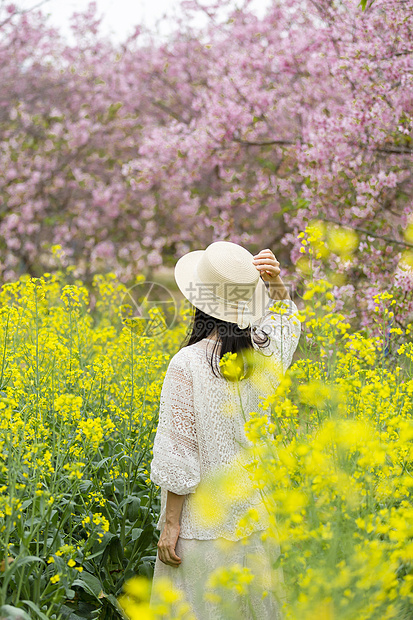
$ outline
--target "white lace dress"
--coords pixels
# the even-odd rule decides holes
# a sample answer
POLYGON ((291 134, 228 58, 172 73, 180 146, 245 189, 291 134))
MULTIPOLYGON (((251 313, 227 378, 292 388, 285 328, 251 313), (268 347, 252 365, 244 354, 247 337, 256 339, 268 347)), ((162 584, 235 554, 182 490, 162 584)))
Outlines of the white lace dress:
MULTIPOLYGON (((281 616, 277 599, 270 595, 262 597, 263 591, 282 593, 282 569, 270 570, 281 550, 273 543, 262 541, 261 534, 269 526, 259 490, 238 493, 222 518, 215 518, 214 507, 219 513, 222 499, 212 491, 209 504, 210 518, 207 523, 195 508, 196 494, 199 484, 220 471, 237 470, 236 484, 241 488, 246 484, 247 474, 238 476, 238 471, 245 471, 242 465, 242 449, 251 445, 245 436, 244 427, 249 412, 258 411, 260 401, 279 384, 279 375, 269 373, 263 364, 261 376, 266 379, 258 383, 249 377, 236 384, 212 373, 210 361, 214 342, 207 338, 183 348, 171 358, 164 380, 160 399, 159 420, 153 448, 150 479, 161 488, 161 512, 157 527, 160 531, 164 527, 167 490, 185 496, 180 521, 180 531, 176 551, 182 562, 178 568, 169 566, 156 559, 153 584, 161 577, 168 577, 178 589, 182 590, 197 620, 229 619, 233 617, 239 620, 278 620, 281 616), (248 567, 255 576, 248 588, 248 597, 240 597, 235 590, 226 592, 224 607, 211 599, 205 602, 203 595, 209 574, 219 566, 228 567, 236 564, 248 567), (257 510, 258 518, 242 533, 237 526, 240 519, 251 506, 257 510)), ((252 332, 262 330, 270 337, 269 347, 261 348, 253 341, 254 348, 262 354, 262 361, 268 356, 278 361, 284 371, 290 364, 299 340, 301 325, 296 315, 297 307, 292 300, 284 301, 284 312, 279 314, 268 309, 276 303, 269 298, 265 314, 252 328, 252 332)))

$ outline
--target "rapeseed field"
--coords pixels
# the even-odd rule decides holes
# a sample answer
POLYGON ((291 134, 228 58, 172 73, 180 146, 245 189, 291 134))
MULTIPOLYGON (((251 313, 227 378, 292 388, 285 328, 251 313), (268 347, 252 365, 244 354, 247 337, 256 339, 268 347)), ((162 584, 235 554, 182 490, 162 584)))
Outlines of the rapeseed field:
MULTIPOLYGON (((90 289, 75 278, 71 268, 38 278, 23 276, 16 282, 3 285, 0 295, 0 618, 74 620, 83 618, 118 619, 193 618, 188 603, 165 581, 155 594, 156 605, 149 609, 150 583, 156 551, 159 491, 148 478, 162 381, 170 359, 184 339, 190 315, 188 307, 180 307, 174 327, 155 337, 146 337, 121 314, 127 288, 113 274, 95 275, 90 289)), ((298 304, 302 333, 295 361, 285 373, 276 365, 270 370, 278 377, 277 388, 263 399, 259 411, 246 412, 245 430, 251 445, 247 468, 252 487, 260 489, 271 523, 266 535, 282 548, 273 570, 283 567, 287 596, 282 600, 284 618, 294 620, 339 620, 406 619, 413 617, 413 348, 410 328, 394 327, 392 309, 396 301, 388 291, 375 296, 378 331, 356 330, 336 308, 330 282, 309 277, 298 304)), ((256 576, 236 564, 215 573, 206 585, 206 594, 224 602, 229 589, 246 598, 256 576)), ((236 494, 235 481, 222 476, 214 481, 216 492, 230 499, 236 494)), ((237 381, 239 369, 233 356, 227 354, 221 362, 223 371, 237 381)), ((311 263, 310 249, 318 239, 306 235, 303 253, 311 263)), ((251 509, 238 525, 241 529, 258 517, 251 509)), ((199 507, 206 519, 212 518, 205 495, 199 507)), ((284 314, 283 302, 274 302, 275 311, 284 314)))

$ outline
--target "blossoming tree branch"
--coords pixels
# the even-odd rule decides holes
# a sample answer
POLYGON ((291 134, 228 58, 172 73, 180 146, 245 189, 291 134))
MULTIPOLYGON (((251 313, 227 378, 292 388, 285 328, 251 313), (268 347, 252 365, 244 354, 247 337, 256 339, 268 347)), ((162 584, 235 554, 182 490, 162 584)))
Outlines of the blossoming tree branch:
POLYGON ((300 257, 299 231, 315 219, 331 230, 339 227, 356 232, 358 242, 348 261, 335 248, 316 266, 321 276, 328 271, 336 274, 336 299, 355 294, 354 308, 366 324, 374 295, 396 277, 403 312, 412 310, 403 303, 413 285, 397 268, 402 254, 412 252, 412 72, 413 20, 410 3, 379 0, 362 7, 354 0, 338 2, 299 0, 272 2, 262 20, 253 13, 248 0, 238 9, 230 2, 221 2, 219 10, 191 0, 183 3, 183 13, 168 41, 162 44, 139 26, 122 44, 113 45, 100 32, 100 18, 93 3, 82 13, 74 14, 71 23, 75 43, 69 43, 49 25, 43 9, 23 13, 9 2, 0 7, 0 164, 1 239, 0 269, 6 282, 27 271, 34 276, 52 268, 49 244, 59 244, 87 281, 96 270, 109 267, 126 280, 138 271, 171 263, 182 253, 220 238, 257 246, 278 247, 280 263, 293 270, 300 257), (208 16, 203 29, 189 26, 191 17, 208 16))

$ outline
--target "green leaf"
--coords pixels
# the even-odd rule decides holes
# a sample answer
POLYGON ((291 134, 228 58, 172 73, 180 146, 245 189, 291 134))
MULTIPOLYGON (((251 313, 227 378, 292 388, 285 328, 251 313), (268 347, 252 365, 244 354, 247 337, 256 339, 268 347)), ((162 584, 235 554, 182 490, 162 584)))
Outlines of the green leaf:
POLYGON ((115 564, 121 564, 124 557, 124 553, 123 548, 120 541, 118 537, 114 537, 111 541, 107 548, 109 555, 109 561, 115 564))
POLYGON ((105 599, 109 602, 116 611, 122 611, 118 602, 115 596, 111 594, 107 594, 109 595, 105 595, 105 599))
POLYGON ((132 531, 132 537, 131 535, 132 541, 134 541, 140 536, 143 531, 143 529, 141 528, 133 528, 132 531))
POLYGON ((106 462, 111 461, 112 461, 112 457, 111 456, 107 456, 101 460, 96 464, 96 468, 97 470, 101 468, 106 462))
POLYGON ((3 605, 0 609, 1 616, 2 620, 31 620, 30 616, 23 610, 17 608, 10 605, 3 605))
POLYGON ((123 105, 123 103, 119 102, 118 102, 110 104, 108 110, 108 118, 109 120, 113 120, 115 117, 118 111, 123 105))
POLYGON ((101 542, 97 541, 93 547, 93 549, 97 549, 97 551, 86 557, 88 561, 97 557, 101 556, 113 539, 117 538, 117 534, 114 534, 110 532, 106 532, 103 537, 101 542))
POLYGON ((42 620, 49 620, 49 619, 38 607, 34 602, 27 600, 23 600, 22 602, 26 604, 32 611, 36 613, 38 617, 42 620))
POLYGON ((4 590, 5 590, 9 582, 11 577, 17 569, 26 564, 29 564, 35 562, 40 562, 46 566, 45 561, 39 557, 35 556, 27 556, 15 559, 13 563, 9 565, 9 566, 4 576, 3 586, 4 590))
POLYGON ((127 504, 126 515, 130 522, 133 523, 137 520, 140 514, 141 500, 138 496, 128 496, 125 502, 127 504))
MULTIPOLYGON (((362 8, 363 11, 365 11, 367 7, 367 0, 360 0, 360 2, 358 6, 362 8)), ((374 4, 375 0, 371 0, 371 1, 368 7, 369 9, 374 4)))
POLYGON ((154 569, 153 564, 147 561, 141 561, 139 564, 138 570, 138 574, 143 575, 150 579, 153 577, 154 569))
POLYGON ((72 587, 77 586, 81 588, 89 594, 93 596, 98 600, 102 599, 103 592, 103 588, 101 582, 95 576, 83 571, 80 577, 72 583, 72 587))
POLYGON ((153 531, 152 526, 147 526, 141 533, 138 538, 137 549, 137 551, 145 550, 152 541, 153 535, 153 531))
POLYGON ((90 480, 84 480, 80 483, 79 488, 82 495, 88 493, 91 487, 93 487, 93 482, 90 480))
POLYGON ((62 619, 65 620, 84 620, 84 617, 82 617, 74 613, 72 609, 65 605, 63 605, 63 606, 60 610, 60 614, 62 615, 62 619))

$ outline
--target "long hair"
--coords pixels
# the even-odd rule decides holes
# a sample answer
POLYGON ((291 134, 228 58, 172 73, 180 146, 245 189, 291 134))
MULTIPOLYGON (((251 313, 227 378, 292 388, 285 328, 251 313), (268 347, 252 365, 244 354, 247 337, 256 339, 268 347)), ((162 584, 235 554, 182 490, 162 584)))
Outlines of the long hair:
MULTIPOLYGON (((243 354, 244 350, 254 349, 251 339, 251 326, 244 329, 239 328, 237 324, 213 317, 194 306, 194 311, 193 318, 181 347, 188 346, 200 341, 212 334, 216 329, 217 339, 214 345, 211 357, 209 361, 214 375, 218 377, 223 377, 215 353, 221 343, 221 348, 219 356, 219 361, 227 352, 239 354, 244 363, 244 377, 246 378, 251 374, 253 367, 243 354), (245 370, 245 363, 247 367, 245 370)), ((270 337, 262 331, 259 333, 253 329, 253 335, 254 341, 260 348, 270 345, 270 337)))

